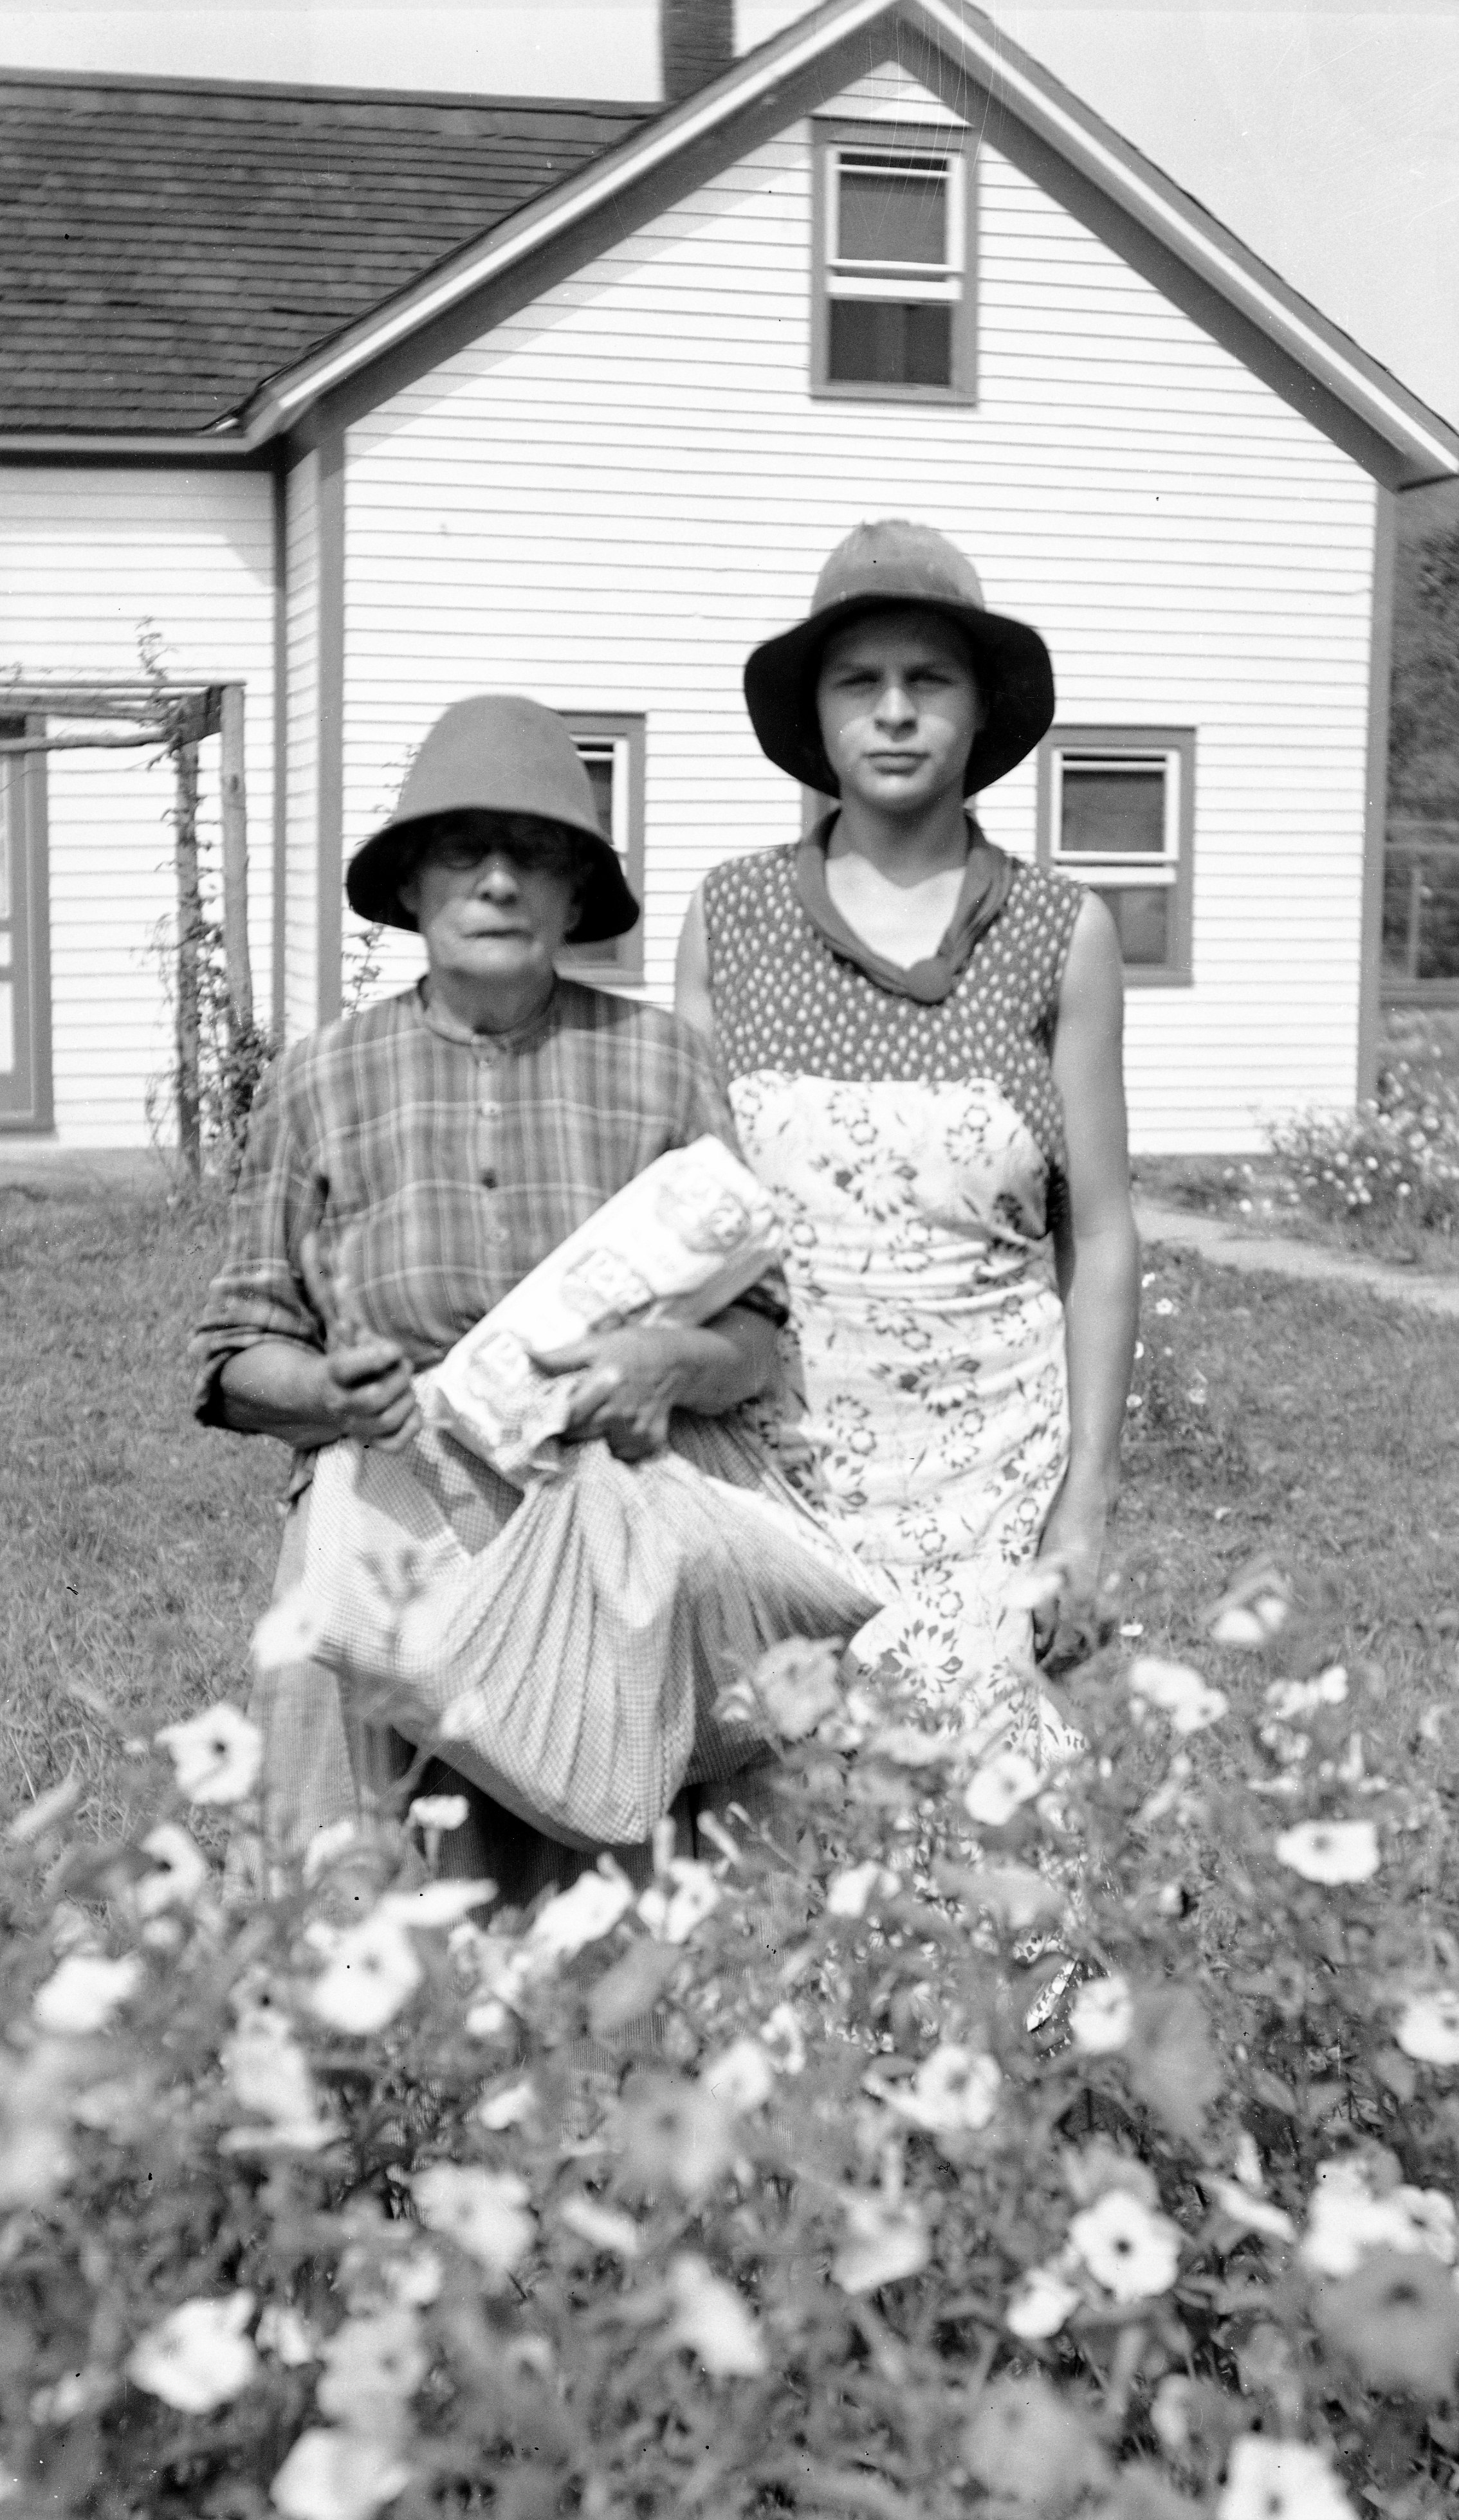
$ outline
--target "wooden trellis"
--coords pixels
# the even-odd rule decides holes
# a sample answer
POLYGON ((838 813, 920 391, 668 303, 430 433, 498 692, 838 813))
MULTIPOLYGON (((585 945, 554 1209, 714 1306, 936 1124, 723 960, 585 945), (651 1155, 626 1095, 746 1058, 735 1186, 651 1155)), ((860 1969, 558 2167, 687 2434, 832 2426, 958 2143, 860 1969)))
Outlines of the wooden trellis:
POLYGON ((202 952, 205 929, 198 838, 199 746, 215 735, 220 741, 222 921, 228 1021, 234 1047, 252 1030, 253 1005, 248 931, 247 806, 244 750, 244 690, 240 684, 89 684, 0 686, 0 714, 45 720, 44 731, 0 739, 0 755, 154 748, 172 757, 175 784, 174 824, 177 910, 174 1086, 180 1149, 190 1172, 202 1170, 202 952))

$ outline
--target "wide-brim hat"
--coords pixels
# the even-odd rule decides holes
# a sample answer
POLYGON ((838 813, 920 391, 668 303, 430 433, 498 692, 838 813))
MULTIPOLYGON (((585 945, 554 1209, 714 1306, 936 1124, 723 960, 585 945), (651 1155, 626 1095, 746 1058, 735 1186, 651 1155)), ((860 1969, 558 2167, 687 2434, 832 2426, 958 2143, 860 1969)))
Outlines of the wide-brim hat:
POLYGON ((1031 625, 987 609, 975 566, 939 531, 901 519, 885 519, 855 527, 824 564, 807 618, 754 650, 745 667, 745 695, 756 738, 770 760, 803 785, 828 795, 841 792, 822 742, 816 696, 821 657, 830 637, 871 612, 909 605, 956 621, 969 644, 985 714, 968 760, 963 792, 984 789, 1031 752, 1054 720, 1054 671, 1045 642, 1031 625))
POLYGON ((425 737, 407 772, 395 812, 360 848, 348 866, 345 895, 361 920, 415 930, 419 922, 398 899, 398 887, 415 866, 423 826, 443 815, 465 811, 527 816, 571 831, 582 841, 584 878, 576 920, 567 941, 572 944, 600 943, 630 931, 641 916, 616 853, 602 832, 587 772, 566 724, 552 709, 524 697, 479 695, 448 706, 425 737))

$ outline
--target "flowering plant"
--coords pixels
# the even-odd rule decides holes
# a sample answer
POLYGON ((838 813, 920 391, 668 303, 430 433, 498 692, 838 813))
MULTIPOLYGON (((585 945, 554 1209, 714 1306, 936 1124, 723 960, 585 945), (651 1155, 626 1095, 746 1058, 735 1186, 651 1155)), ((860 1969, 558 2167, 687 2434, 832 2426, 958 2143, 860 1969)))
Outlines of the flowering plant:
POLYGON ((338 1830, 265 1903, 233 1907, 187 1824, 187 1807, 253 1792, 256 1749, 237 1712, 168 1731, 156 1807, 125 1843, 65 1849, 66 1797, 13 1822, 0 1868, 12 1930, 0 1965, 0 2500, 9 2510, 124 2520, 350 2520, 486 2510, 510 2520, 800 2512, 824 2520, 949 2520, 966 2512, 1117 2520, 1437 2520, 1458 2488, 1459 1900, 1448 1853, 1459 1741, 1443 1699, 1420 1714, 1421 1759, 1375 1668, 1341 1670, 1295 1584, 1266 1565, 1213 1606, 1199 1665, 1101 1653, 1069 1690, 1086 1750, 1056 1771, 1036 1771, 986 1732, 931 1731, 910 1695, 828 1688, 816 1655, 779 1656, 744 1695, 774 1736, 775 1820, 707 1822, 692 1854, 661 1830, 652 1880, 605 1863, 527 1914, 504 1912, 487 1883, 439 1876, 460 1814, 438 1797, 366 1838, 338 1830))

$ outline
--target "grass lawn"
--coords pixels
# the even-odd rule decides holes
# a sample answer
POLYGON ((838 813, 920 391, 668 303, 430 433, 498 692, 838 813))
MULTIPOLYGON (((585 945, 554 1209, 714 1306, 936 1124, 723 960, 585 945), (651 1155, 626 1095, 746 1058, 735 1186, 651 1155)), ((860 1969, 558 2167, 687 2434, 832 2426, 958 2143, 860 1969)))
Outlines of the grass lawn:
MULTIPOLYGON (((187 1342, 218 1246, 220 1219, 150 1196, 59 1186, 41 1192, 0 1187, 0 1364, 7 1395, 7 1441, 0 1459, 0 1813, 14 1808, 80 1763, 90 1786, 89 1821, 111 1831, 126 1815, 126 1734, 247 1683, 246 1639, 269 1590, 286 1456, 276 1445, 198 1430, 189 1417, 187 1342)), ((1394 1687, 1452 1672, 1459 1622, 1459 1327, 1389 1304, 1271 1278, 1243 1278, 1171 1252, 1153 1259, 1118 1546, 1127 1571, 1126 1614, 1147 1649, 1200 1650, 1199 1609, 1253 1553, 1269 1550, 1322 1580, 1332 1651, 1378 1659, 1394 1687)))
POLYGON ((164 1197, 59 1184, 42 1192, 0 1185, 0 1368, 7 1396, 0 1483, 0 1771, 7 1808, 80 1765, 95 1789, 91 1816, 102 1829, 117 1825, 125 1801, 125 1734, 247 1684, 246 1637, 270 1589, 284 1452, 274 1444, 202 1431, 191 1418, 187 1340, 215 1259, 221 1220, 199 1210, 169 1209, 164 1197))

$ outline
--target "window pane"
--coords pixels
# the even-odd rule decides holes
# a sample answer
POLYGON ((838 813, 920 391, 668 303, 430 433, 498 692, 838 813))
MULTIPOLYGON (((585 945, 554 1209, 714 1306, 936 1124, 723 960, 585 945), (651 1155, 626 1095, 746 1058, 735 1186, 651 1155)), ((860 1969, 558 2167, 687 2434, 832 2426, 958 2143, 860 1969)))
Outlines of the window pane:
POLYGON ((12 774, 10 764, 0 755, 0 922, 8 922, 12 918, 10 856, 10 798, 12 774))
POLYGON ((1405 852, 1390 855, 1385 862, 1384 886, 1382 962, 1385 971, 1409 977, 1410 904, 1413 886, 1421 880, 1422 862, 1405 852))
POLYGON ((1165 774, 1163 766, 1155 771, 1083 766, 1067 756, 1063 764, 1060 852, 1131 853, 1164 855, 1165 774))
POLYGON ((1115 921, 1124 964, 1131 968, 1163 968, 1168 961, 1168 923, 1172 895, 1168 887, 1120 887, 1095 888, 1099 898, 1107 905, 1115 921))
POLYGON ((843 164, 840 174, 838 258, 845 260, 941 265, 948 261, 945 174, 907 168, 869 169, 843 164))
POLYGON ((1428 852, 1423 860, 1417 977, 1424 980, 1459 978, 1459 851, 1437 849, 1428 852))
POLYGON ((614 835, 614 779, 615 751, 612 743, 595 744, 579 741, 578 750, 588 777, 600 829, 603 834, 612 843, 614 835))
POLYGON ((0 979, 0 1077, 13 1076, 16 1067, 14 1029, 14 997, 13 984, 7 979, 0 979))
POLYGON ((832 382, 945 386, 951 383, 952 308, 944 304, 902 304, 879 299, 831 299, 828 374, 832 382))

